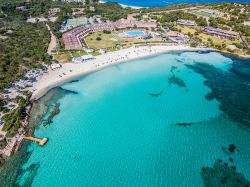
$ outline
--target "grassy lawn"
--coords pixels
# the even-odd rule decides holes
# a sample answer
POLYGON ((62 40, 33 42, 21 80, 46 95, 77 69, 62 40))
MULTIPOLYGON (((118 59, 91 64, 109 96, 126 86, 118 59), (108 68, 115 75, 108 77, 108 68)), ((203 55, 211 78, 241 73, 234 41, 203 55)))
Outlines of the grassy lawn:
POLYGON ((71 60, 71 59, 68 52, 62 52, 64 53, 55 54, 53 55, 53 59, 57 60, 59 63, 64 63, 72 61, 71 60))
MULTIPOLYGON (((242 42, 238 39, 234 40, 226 39, 221 38, 217 36, 208 35, 204 33, 201 33, 197 36, 203 41, 201 42, 207 43, 209 38, 212 40, 215 45, 222 45, 224 43, 227 45, 225 46, 231 45, 235 43, 240 43, 242 42)), ((197 31, 193 28, 192 28, 178 25, 174 27, 178 28, 176 29, 181 29, 181 33, 186 34, 190 33, 193 34, 197 31)))
POLYGON ((79 57, 85 55, 87 55, 87 53, 83 51, 77 51, 70 53, 74 56, 72 57, 79 57))
POLYGON ((199 34, 199 38, 201 38, 203 42, 207 42, 209 38, 212 40, 215 45, 222 45, 220 44, 225 43, 226 45, 230 45, 234 43, 241 43, 241 41, 239 39, 235 40, 223 39, 219 37, 205 34, 204 33, 200 33, 202 34, 199 34))
POLYGON ((94 33, 88 36, 84 39, 89 48, 92 48, 96 50, 103 48, 106 48, 115 47, 117 42, 120 43, 121 41, 119 37, 115 34, 113 33, 109 34, 105 34, 101 32, 97 33, 94 33), (99 37, 102 39, 100 40, 96 40, 97 37, 99 37))
POLYGON ((118 44, 126 48, 129 47, 131 47, 134 43, 138 43, 157 42, 162 42, 162 39, 160 38, 152 38, 147 40, 134 38, 135 39, 131 39, 123 38, 119 37, 116 33, 112 32, 111 34, 105 34, 101 32, 97 33, 94 33, 90 35, 85 38, 84 39, 88 47, 97 50, 103 48, 108 48, 108 51, 111 51, 116 50, 116 44, 118 44), (97 36, 101 38, 101 40, 96 40, 97 36))
POLYGON ((181 29, 181 33, 186 34, 190 33, 193 34, 197 31, 196 30, 192 28, 184 26, 176 25, 175 28, 180 29, 181 29))

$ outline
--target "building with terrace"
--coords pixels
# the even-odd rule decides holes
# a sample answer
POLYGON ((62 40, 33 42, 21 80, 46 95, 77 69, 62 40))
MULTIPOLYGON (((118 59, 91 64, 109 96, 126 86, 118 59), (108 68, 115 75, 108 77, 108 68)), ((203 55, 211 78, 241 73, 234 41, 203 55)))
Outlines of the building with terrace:
POLYGON ((186 26, 195 26, 196 25, 195 21, 191 20, 178 19, 177 21, 177 25, 178 24, 186 26))
POLYGON ((214 10, 205 9, 201 9, 196 12, 199 12, 209 16, 217 16, 217 12, 213 11, 214 10))
POLYGON ((65 49, 69 50, 76 49, 80 49, 84 46, 81 39, 90 33, 97 32, 101 32, 105 30, 113 31, 114 30, 119 30, 129 28, 139 28, 144 29, 155 28, 157 27, 157 23, 153 22, 135 21, 123 20, 119 20, 115 22, 99 23, 93 24, 91 25, 89 24, 81 26, 64 33, 63 35, 63 39, 65 47, 65 49))
POLYGON ((205 30, 206 33, 211 35, 215 35, 225 38, 236 38, 240 35, 238 34, 240 33, 232 31, 228 31, 217 28, 211 27, 207 27, 205 30))

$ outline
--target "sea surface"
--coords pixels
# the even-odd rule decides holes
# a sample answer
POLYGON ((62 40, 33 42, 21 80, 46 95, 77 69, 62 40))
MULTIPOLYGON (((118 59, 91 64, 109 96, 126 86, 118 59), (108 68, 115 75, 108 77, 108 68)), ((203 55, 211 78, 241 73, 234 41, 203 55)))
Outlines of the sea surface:
MULTIPOLYGON (((43 148, 33 142, 24 146, 19 155, 19 162, 11 161, 12 167, 16 162, 19 169, 12 178, 13 173, 9 173, 4 184, 10 184, 14 182, 16 186, 53 187, 57 186, 106 187, 148 187, 217 186, 224 180, 214 175, 227 175, 234 170, 230 166, 235 166, 241 182, 246 179, 250 180, 250 133, 249 128, 244 128, 221 110, 219 101, 215 99, 211 100, 206 99, 206 94, 211 92, 210 88, 204 84, 205 78, 187 66, 199 63, 210 65, 221 72, 229 72, 235 59, 211 51, 209 52, 184 52, 168 53, 142 59, 135 60, 110 67, 82 78, 77 81, 73 81, 51 91, 43 98, 35 104, 35 108, 32 114, 33 118, 42 109, 38 107, 45 105, 49 109, 41 119, 46 119, 56 103, 60 103, 60 113, 53 118, 53 122, 45 127, 41 121, 33 134, 37 137, 46 137, 50 139, 43 148), (227 147, 231 144, 236 145, 236 151, 228 152, 227 147), (222 169, 216 170, 216 164, 221 164, 222 169), (215 180, 214 185, 207 185, 210 180, 215 180)), ((229 176, 225 186, 235 186, 236 181, 229 181, 229 176)))
POLYGON ((116 2, 121 4, 130 6, 145 7, 155 7, 166 6, 174 4, 189 3, 193 4, 198 3, 210 3, 227 2, 235 2, 250 3, 250 0, 241 0, 237 1, 233 0, 208 0, 210 1, 202 0, 195 0, 197 1, 189 0, 104 0, 104 2, 116 2))

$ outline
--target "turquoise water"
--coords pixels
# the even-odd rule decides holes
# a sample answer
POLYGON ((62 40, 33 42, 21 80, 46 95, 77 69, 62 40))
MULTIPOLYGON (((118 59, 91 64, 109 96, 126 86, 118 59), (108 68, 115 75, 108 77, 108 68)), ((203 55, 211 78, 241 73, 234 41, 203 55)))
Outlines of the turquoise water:
POLYGON ((129 35, 132 36, 141 36, 145 34, 143 31, 129 31, 125 33, 129 35))
POLYGON ((145 7, 155 7, 166 6, 174 4, 189 3, 194 3, 192 4, 199 3, 211 3, 228 2, 238 2, 249 3, 250 1, 250 0, 242 0, 238 1, 232 0, 208 0, 210 1, 202 0, 195 0, 197 1, 189 0, 103 0, 106 2, 117 2, 126 5, 134 6, 145 7))
MULTIPOLYGON (((211 90, 204 85, 204 78, 190 69, 185 65, 200 62, 215 65, 223 71, 227 71, 231 66, 233 60, 218 53, 212 52, 205 53, 191 52, 170 53, 144 59, 136 60, 111 67, 82 78, 77 82, 63 84, 62 88, 76 92, 79 94, 67 94, 59 100, 60 104, 60 113, 54 119, 52 124, 46 127, 40 126, 35 132, 35 136, 49 138, 49 142, 42 148, 33 143, 28 147, 32 154, 28 161, 22 167, 26 170, 31 164, 40 163, 32 184, 33 187, 50 186, 132 187, 191 186, 203 186, 203 181, 201 175, 201 168, 205 166, 212 166, 218 158, 228 161, 228 156, 222 151, 221 147, 234 143, 241 152, 233 154, 234 163, 237 167, 237 171, 243 174, 250 180, 250 132, 241 128, 227 116, 220 111, 219 102, 215 100, 209 101, 205 99, 205 95, 211 90), (173 76, 184 83, 184 86, 169 82, 169 78, 173 76), (194 123, 189 126, 181 126, 176 123, 194 123)), ((19 179, 19 183, 22 184, 30 177, 27 171, 19 179)))
POLYGON ((124 37, 131 36, 129 37, 143 36, 145 35, 144 31, 129 31, 121 33, 119 35, 120 37, 124 37))

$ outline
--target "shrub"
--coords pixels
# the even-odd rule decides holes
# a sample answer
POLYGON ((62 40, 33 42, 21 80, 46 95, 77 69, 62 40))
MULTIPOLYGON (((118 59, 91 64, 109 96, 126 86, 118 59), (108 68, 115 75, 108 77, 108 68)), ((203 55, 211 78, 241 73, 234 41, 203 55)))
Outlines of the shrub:
POLYGON ((99 41, 103 39, 101 37, 97 37, 96 40, 99 41))
POLYGON ((111 31, 107 30, 103 30, 103 33, 106 34, 111 34, 111 31))

